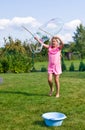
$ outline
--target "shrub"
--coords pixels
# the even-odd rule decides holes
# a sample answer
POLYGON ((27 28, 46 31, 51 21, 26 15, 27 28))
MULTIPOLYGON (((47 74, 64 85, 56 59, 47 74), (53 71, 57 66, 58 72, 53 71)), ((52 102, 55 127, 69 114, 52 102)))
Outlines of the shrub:
POLYGON ((41 72, 46 72, 47 71, 46 67, 42 67, 41 70, 41 72))
POLYGON ((31 71, 32 72, 37 72, 36 68, 34 66, 31 71))
POLYGON ((62 57, 62 71, 66 71, 67 70, 66 66, 64 62, 64 59, 62 57))
POLYGON ((74 71, 75 69, 73 62, 72 62, 69 68, 69 71, 74 71))
POLYGON ((79 65, 79 71, 85 71, 85 64, 81 61, 79 65))

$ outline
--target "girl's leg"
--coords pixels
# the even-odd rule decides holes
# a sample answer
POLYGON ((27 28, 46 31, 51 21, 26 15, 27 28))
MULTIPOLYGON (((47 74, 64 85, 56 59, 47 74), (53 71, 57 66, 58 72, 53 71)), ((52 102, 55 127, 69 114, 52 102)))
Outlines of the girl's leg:
POLYGON ((51 96, 54 90, 53 85, 52 78, 52 74, 48 74, 48 82, 50 87, 50 91, 49 96, 51 96))
POLYGON ((59 79, 59 75, 54 75, 56 88, 56 97, 59 97, 60 85, 59 79))

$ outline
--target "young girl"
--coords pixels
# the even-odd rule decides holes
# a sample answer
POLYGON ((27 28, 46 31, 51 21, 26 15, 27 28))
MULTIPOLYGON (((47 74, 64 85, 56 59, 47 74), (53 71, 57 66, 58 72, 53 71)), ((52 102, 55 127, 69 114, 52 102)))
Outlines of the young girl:
POLYGON ((44 44, 43 42, 36 37, 35 38, 39 43, 43 44, 44 47, 48 49, 48 82, 50 87, 50 91, 49 96, 51 96, 54 90, 53 85, 52 78, 54 77, 56 88, 56 96, 58 99, 59 95, 60 86, 59 79, 61 72, 62 74, 61 63, 61 51, 64 45, 63 41, 59 38, 60 37, 55 36, 53 38, 52 36, 51 43, 48 45, 44 44))

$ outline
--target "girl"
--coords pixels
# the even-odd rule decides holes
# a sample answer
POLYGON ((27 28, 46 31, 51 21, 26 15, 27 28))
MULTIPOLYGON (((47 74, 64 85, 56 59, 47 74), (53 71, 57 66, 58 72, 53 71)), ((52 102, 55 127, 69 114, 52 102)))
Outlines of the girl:
POLYGON ((59 95, 60 86, 59 79, 61 72, 62 74, 61 63, 61 51, 64 45, 63 41, 59 38, 60 37, 55 36, 54 37, 53 36, 49 45, 44 44, 43 42, 36 37, 35 38, 41 45, 42 43, 44 47, 48 49, 48 82, 50 87, 50 91, 49 96, 51 96, 54 90, 53 85, 52 79, 54 75, 54 77, 56 88, 56 96, 58 99, 59 95))

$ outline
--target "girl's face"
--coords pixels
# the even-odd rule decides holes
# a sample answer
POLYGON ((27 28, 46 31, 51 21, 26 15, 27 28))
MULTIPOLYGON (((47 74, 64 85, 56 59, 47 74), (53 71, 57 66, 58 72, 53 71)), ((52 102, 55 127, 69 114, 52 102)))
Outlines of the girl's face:
POLYGON ((57 47, 58 46, 58 42, 57 39, 53 38, 52 41, 52 47, 57 47))

